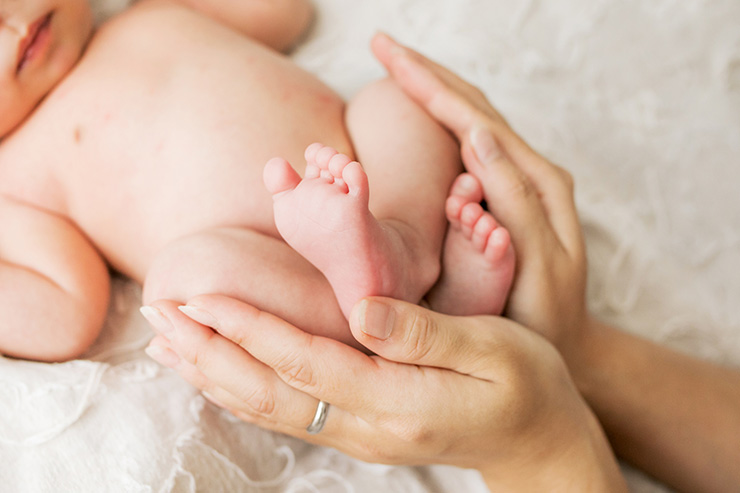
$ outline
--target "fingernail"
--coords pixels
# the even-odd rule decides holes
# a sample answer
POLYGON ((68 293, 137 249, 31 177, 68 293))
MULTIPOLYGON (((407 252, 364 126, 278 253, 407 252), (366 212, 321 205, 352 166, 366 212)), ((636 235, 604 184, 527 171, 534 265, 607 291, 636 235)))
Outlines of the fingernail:
POLYGON ((211 394, 205 391, 201 392, 205 399, 206 399, 217 406, 222 408, 226 408, 226 406, 220 401, 211 394))
POLYGON ((157 332, 164 334, 170 333, 175 328, 169 320, 158 308, 146 305, 139 308, 141 313, 157 332))
POLYGON ((161 346, 150 345, 145 349, 145 353, 154 360, 166 367, 172 368, 178 365, 180 361, 180 359, 178 355, 169 349, 161 346))
POLYGON ((395 55, 402 54, 404 51, 403 47, 396 42, 392 37, 387 34, 383 32, 378 32, 377 35, 378 39, 383 43, 389 46, 389 50, 391 54, 395 55))
POLYGON ((361 324, 361 330, 366 334, 380 340, 385 340, 389 338, 392 332, 395 320, 395 311, 387 304, 375 301, 363 300, 362 303, 365 303, 363 320, 361 324))
POLYGON ((208 311, 196 306, 188 305, 177 306, 180 311, 193 320, 203 325, 216 329, 218 329, 219 325, 218 320, 208 311))
POLYGON ((473 126, 470 132, 470 139, 472 147, 481 164, 488 164, 499 157, 501 153, 500 149, 493 135, 489 129, 479 123, 473 126))

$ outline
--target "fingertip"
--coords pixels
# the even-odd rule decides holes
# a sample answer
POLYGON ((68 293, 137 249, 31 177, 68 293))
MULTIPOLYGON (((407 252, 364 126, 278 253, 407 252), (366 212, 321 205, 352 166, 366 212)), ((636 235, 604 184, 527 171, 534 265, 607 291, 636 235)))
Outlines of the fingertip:
POLYGON ((165 338, 161 336, 158 336, 151 340, 148 346, 144 350, 147 355, 152 359, 162 365, 169 368, 173 368, 179 365, 180 361, 180 357, 172 349, 165 338))
POLYGON ((469 136, 472 148, 481 163, 486 164, 490 163, 500 158, 502 154, 499 146, 491 130, 481 124, 476 124, 471 128, 469 136))
POLYGON ((384 32, 380 31, 375 34, 371 40, 371 50, 379 61, 387 67, 389 66, 392 57, 403 52, 403 48, 390 36, 384 32))
POLYGON ((350 326, 355 335, 359 332, 375 340, 384 341, 389 338, 393 330, 396 318, 395 309, 388 303, 378 298, 365 298, 356 304, 350 314, 350 326))

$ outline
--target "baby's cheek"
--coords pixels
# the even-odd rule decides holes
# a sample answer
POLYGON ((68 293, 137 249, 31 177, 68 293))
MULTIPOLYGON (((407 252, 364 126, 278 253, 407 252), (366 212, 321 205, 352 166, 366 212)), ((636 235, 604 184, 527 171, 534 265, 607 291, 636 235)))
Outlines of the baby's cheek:
POLYGON ((7 80, 0 80, 0 138, 6 135, 22 122, 37 102, 29 103, 28 96, 25 96, 18 91, 17 84, 8 82, 7 80))

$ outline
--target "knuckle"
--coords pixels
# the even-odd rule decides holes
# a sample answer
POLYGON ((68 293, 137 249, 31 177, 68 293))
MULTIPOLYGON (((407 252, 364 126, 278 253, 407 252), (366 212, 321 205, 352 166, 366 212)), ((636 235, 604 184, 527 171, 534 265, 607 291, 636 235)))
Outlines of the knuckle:
POLYGON ((559 175, 560 179, 563 184, 567 189, 572 191, 574 188, 574 184, 575 182, 573 176, 570 172, 563 168, 559 166, 554 166, 559 175))
POLYGON ((476 85, 470 84, 469 87, 470 95, 474 98, 480 101, 481 100, 487 100, 486 94, 484 92, 480 87, 476 85))
POLYGON ((274 415, 276 408, 276 401, 274 393, 268 388, 260 388, 247 396, 245 402, 252 412, 258 415, 268 417, 274 415))
POLYGON ((367 462, 387 464, 399 464, 403 459, 394 451, 392 447, 388 447, 385 443, 381 444, 371 440, 365 442, 361 445, 361 449, 360 453, 361 459, 367 462))
POLYGON ((509 185, 509 195, 518 199, 529 200, 536 196, 536 192, 532 183, 527 177, 521 174, 509 185))
POLYGON ((435 432, 430 426, 419 419, 410 419, 399 423, 393 427, 392 433, 403 442, 416 448, 423 448, 428 446, 434 442, 435 432))
POLYGON ((404 345, 406 354, 412 361, 420 361, 426 358, 432 348, 432 342, 434 330, 432 319, 422 314, 417 313, 411 322, 404 341, 404 345))
POLYGON ((288 384, 299 389, 306 389, 315 388, 317 383, 314 372, 309 361, 297 354, 291 353, 287 353, 278 364, 276 369, 288 384))
POLYGON ((214 334, 208 334, 202 342, 194 346, 190 352, 184 352, 187 360, 189 355, 190 363, 201 370, 207 369, 211 360, 211 353, 210 351, 212 338, 214 337, 214 334))

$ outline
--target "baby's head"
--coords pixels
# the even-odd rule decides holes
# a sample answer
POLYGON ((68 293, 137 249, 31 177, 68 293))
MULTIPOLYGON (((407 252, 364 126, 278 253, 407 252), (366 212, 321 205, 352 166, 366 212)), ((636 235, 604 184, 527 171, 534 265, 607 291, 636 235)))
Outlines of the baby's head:
POLYGON ((0 0, 0 139, 24 120, 40 101, 66 75, 79 59, 92 31, 92 15, 88 0, 0 0))

